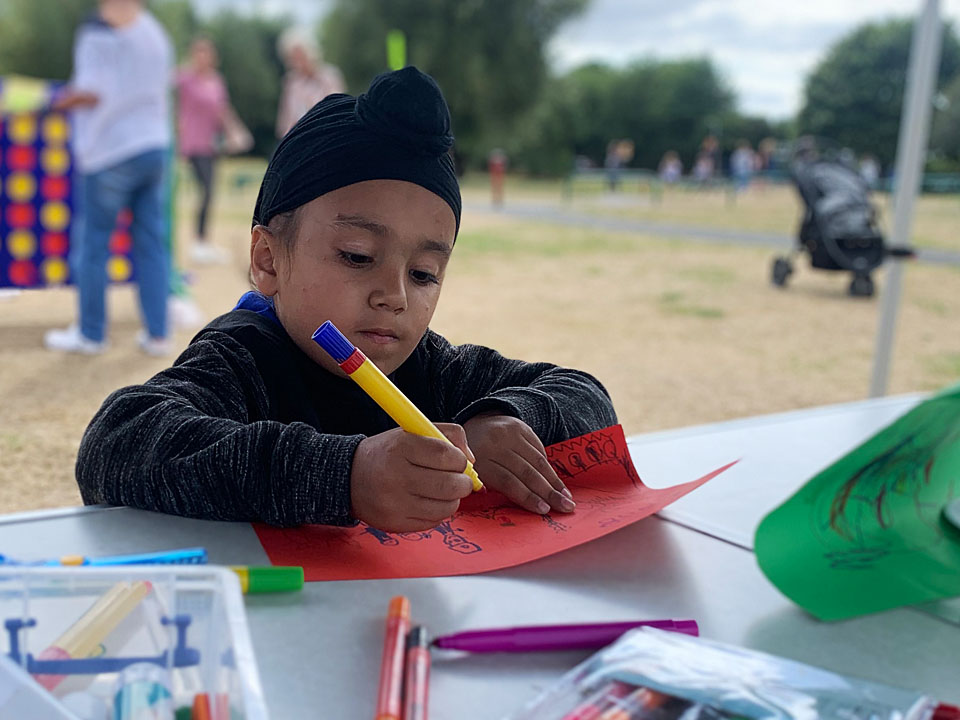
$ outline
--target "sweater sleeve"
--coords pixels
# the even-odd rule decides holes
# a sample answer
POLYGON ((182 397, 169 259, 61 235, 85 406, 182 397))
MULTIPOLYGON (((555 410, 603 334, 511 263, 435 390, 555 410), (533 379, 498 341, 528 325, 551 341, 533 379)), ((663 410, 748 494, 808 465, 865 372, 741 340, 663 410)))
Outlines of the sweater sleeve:
POLYGON ((435 334, 430 341, 440 358, 440 386, 449 415, 459 424, 482 412, 492 411, 515 416, 530 426, 545 445, 551 444, 618 423, 609 394, 598 380, 587 373, 546 363, 531 363, 506 358, 495 350, 475 345, 453 346, 435 334))
POLYGON ((98 94, 113 89, 108 87, 110 78, 108 70, 110 63, 110 55, 106 47, 108 35, 102 28, 86 23, 78 30, 74 47, 74 67, 71 84, 73 90, 98 94))
POLYGON ((349 525, 356 522, 352 516, 349 479, 353 455, 363 436, 339 436, 320 433, 306 423, 283 423, 266 419, 269 405, 267 390, 251 354, 243 345, 224 333, 209 333, 189 346, 173 366, 142 385, 123 388, 110 395, 91 422, 81 442, 76 467, 76 477, 85 503, 110 503, 204 519, 260 521, 282 526, 310 523, 349 525))

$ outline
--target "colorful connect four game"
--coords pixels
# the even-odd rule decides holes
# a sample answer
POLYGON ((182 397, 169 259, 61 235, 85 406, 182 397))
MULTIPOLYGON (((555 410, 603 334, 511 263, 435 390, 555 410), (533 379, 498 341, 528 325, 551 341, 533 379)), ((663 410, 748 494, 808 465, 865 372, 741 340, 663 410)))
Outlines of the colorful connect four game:
MULTIPOLYGON (((58 111, 0 115, 0 287, 39 288, 71 283, 69 259, 71 223, 74 217, 72 193, 72 155, 70 145, 70 125, 66 116, 58 111)), ((117 227, 110 240, 110 254, 107 266, 108 278, 115 283, 133 280, 134 269, 130 257, 131 242, 129 214, 125 212, 118 217, 117 227)))

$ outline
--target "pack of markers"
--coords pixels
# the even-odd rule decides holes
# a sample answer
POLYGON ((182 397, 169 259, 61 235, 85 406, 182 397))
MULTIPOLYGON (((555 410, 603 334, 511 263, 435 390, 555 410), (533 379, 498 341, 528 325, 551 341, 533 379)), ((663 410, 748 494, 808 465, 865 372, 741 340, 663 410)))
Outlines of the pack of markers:
POLYGON ((45 568, 37 567, 0 567, 0 611, 5 639, 0 642, 0 720, 27 718, 39 720, 268 720, 247 624, 239 578, 228 569, 209 566, 154 566, 45 568))
POLYGON ((785 659, 692 636, 650 628, 634 629, 566 674, 556 685, 548 689, 508 720, 926 720, 960 720, 959 708, 942 704, 925 695, 844 676, 785 659))

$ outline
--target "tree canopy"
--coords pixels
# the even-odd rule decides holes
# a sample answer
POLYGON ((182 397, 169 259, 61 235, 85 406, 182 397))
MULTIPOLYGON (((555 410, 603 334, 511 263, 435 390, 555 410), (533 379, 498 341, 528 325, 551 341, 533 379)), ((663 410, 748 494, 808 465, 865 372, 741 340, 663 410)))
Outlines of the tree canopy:
POLYGON ((956 170, 960 165, 960 73, 938 98, 935 104, 937 108, 932 125, 930 143, 934 149, 934 156, 931 160, 932 169, 956 170))
POLYGON ((678 151, 689 166, 703 137, 711 132, 731 137, 725 130, 726 125, 734 132, 756 142, 771 130, 763 120, 757 128, 748 128, 733 111, 733 95, 707 58, 666 62, 645 61, 620 69, 598 64, 580 67, 549 83, 540 101, 517 127, 508 146, 518 165, 538 174, 555 174, 569 172, 575 155, 587 157, 595 164, 601 164, 609 141, 618 137, 635 140, 636 152, 632 165, 655 168, 666 150, 678 151))
POLYGON ((351 92, 362 92, 376 74, 387 70, 385 39, 389 29, 403 30, 407 40, 407 61, 436 78, 450 105, 459 158, 478 162, 485 157, 491 143, 514 127, 516 120, 536 102, 548 77, 546 45, 563 22, 585 9, 586 0, 354 0, 338 0, 324 23, 322 47, 327 58, 341 68, 351 92))
POLYGON ((0 4, 0 74, 14 73, 54 80, 66 80, 71 72, 74 31, 82 19, 96 7, 96 0, 77 0, 65 3, 60 0, 3 0, 0 4))
MULTIPOLYGON (((806 81, 803 106, 798 117, 798 131, 827 137, 862 153, 872 153, 886 166, 892 163, 895 156, 913 26, 913 20, 897 19, 881 23, 868 23, 857 28, 837 42, 815 68, 806 81)), ((937 86, 943 87, 960 72, 960 43, 950 25, 945 28, 937 86)))
MULTIPOLYGON (((482 166, 493 147, 507 150, 514 168, 542 174, 565 174, 579 155, 601 164, 610 139, 625 138, 635 141, 634 166, 655 167, 666 150, 677 150, 688 168, 705 134, 716 134, 727 151, 742 137, 754 144, 767 135, 785 136, 789 126, 739 114, 731 90, 710 59, 644 60, 620 68, 590 63, 560 75, 551 75, 547 61, 548 44, 562 24, 581 12, 590 0, 336 0, 318 33, 327 59, 342 69, 350 92, 362 92, 374 75, 387 69, 385 39, 389 30, 402 30, 407 39, 408 61, 437 78, 450 104, 460 166, 482 166)), ((887 168, 894 160, 912 31, 911 19, 864 24, 836 42, 806 79, 802 109, 790 131, 824 136, 861 153, 874 153, 887 168)), ((267 19, 226 10, 210 18, 196 15, 192 0, 150 0, 149 7, 168 30, 181 60, 196 34, 208 34, 219 49, 223 74, 235 108, 256 138, 255 153, 267 155, 275 145, 274 121, 284 70, 275 45, 289 18, 267 19)), ((0 72, 63 80, 71 74, 73 35, 82 17, 96 7, 96 0, 1 0, 0 5, 0 72)), ((931 136, 931 158, 937 168, 952 169, 960 164, 957 112, 960 107, 960 41, 949 25, 945 30, 938 85, 940 89, 931 136)))

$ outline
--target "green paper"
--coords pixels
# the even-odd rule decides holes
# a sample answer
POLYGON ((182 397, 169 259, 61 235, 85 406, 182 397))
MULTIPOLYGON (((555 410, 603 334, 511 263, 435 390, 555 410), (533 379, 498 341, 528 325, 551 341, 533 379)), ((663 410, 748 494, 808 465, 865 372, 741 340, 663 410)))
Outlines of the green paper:
POLYGON ((925 401, 810 480, 800 491, 763 519, 756 533, 755 550, 762 571, 784 594, 813 615, 824 620, 837 620, 896 607, 960 595, 960 536, 941 515, 944 507, 960 494, 960 385, 956 385, 925 401))
POLYGON ((406 37, 402 30, 389 30, 386 38, 388 67, 392 70, 398 70, 406 67, 406 37))

